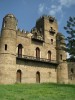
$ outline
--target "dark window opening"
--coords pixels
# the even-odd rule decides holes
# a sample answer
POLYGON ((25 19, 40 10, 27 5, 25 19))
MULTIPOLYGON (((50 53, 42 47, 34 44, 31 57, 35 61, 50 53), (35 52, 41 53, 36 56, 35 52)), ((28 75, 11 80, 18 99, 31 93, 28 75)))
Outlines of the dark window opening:
POLYGON ((22 57, 22 48, 23 48, 22 44, 19 44, 18 47, 18 57, 22 57))
POLYGON ((74 69, 72 67, 71 69, 71 73, 74 73, 74 69))
POLYGON ((62 55, 61 53, 60 58, 62 61, 62 55))
POLYGON ((52 22, 50 23, 54 22, 54 18, 50 17, 49 20, 49 22, 52 22))
POLYGON ((40 58, 40 50, 37 46, 36 51, 36 58, 40 58))
POLYGON ((51 44, 53 44, 53 39, 51 39, 51 44))
POLYGON ((36 83, 40 83, 40 72, 37 71, 36 74, 36 83))
POLYGON ((50 34, 53 35, 55 34, 55 30, 52 28, 54 27, 50 27, 50 34))
POLYGON ((7 50, 7 44, 5 44, 5 50, 7 50))
POLYGON ((51 31, 53 29, 51 26, 51 31))
POLYGON ((48 51, 48 60, 51 60, 51 51, 48 51))

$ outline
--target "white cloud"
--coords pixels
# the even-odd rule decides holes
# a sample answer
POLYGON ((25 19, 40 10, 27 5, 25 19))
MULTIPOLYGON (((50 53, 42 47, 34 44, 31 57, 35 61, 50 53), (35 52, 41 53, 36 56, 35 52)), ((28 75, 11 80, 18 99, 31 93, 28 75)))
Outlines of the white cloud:
POLYGON ((62 6, 69 7, 73 5, 75 5, 75 0, 59 0, 60 5, 62 6))
POLYGON ((75 5, 75 0, 58 0, 57 3, 54 3, 55 0, 48 0, 50 4, 50 1, 55 4, 52 4, 54 5, 48 6, 44 3, 39 4, 38 9, 39 14, 43 14, 44 12, 50 14, 48 15, 56 16, 58 13, 62 19, 63 17, 62 18, 63 14, 63 8, 65 7, 69 7, 73 5, 75 5))
POLYGON ((51 10, 50 8, 49 13, 50 14, 54 16, 58 13, 60 13, 62 17, 63 15, 63 7, 69 7, 73 5, 75 5, 75 0, 58 0, 57 4, 51 6, 51 10))
POLYGON ((59 26, 62 22, 63 17, 64 15, 62 7, 64 6, 60 5, 51 5, 51 8, 49 10, 49 15, 51 15, 55 17, 57 15, 61 16, 60 17, 60 19, 58 21, 59 26))
POLYGON ((43 13, 45 7, 44 2, 43 4, 39 4, 39 8, 38 9, 39 13, 43 13))
POLYGON ((57 6, 59 5, 52 5, 49 11, 49 14, 55 16, 57 12, 58 13, 62 13, 62 6, 61 5, 57 6))

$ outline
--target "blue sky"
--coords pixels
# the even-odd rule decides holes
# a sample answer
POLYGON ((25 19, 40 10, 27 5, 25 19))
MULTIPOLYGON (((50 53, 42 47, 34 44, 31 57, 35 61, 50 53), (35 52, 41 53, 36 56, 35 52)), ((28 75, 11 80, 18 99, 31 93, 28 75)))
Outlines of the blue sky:
POLYGON ((0 0, 0 29, 1 29, 3 17, 7 14, 9 13, 13 13, 16 17, 18 21, 18 28, 23 29, 27 31, 28 31, 32 30, 30 29, 34 27, 37 19, 41 16, 45 14, 55 16, 58 22, 58 31, 62 33, 66 36, 66 34, 63 28, 66 24, 67 19, 68 21, 69 16, 75 16, 75 0, 0 0))

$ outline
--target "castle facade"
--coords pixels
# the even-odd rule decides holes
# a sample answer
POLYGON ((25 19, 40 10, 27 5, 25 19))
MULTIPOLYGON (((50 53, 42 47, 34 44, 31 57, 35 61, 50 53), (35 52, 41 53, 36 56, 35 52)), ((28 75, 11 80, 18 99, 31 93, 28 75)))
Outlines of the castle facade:
POLYGON ((65 44, 64 36, 59 32, 58 31, 58 24, 55 18, 51 16, 43 16, 38 19, 34 28, 30 30, 32 31, 30 32, 25 32, 24 30, 20 31, 21 30, 17 28, 17 21, 16 17, 12 14, 7 14, 3 19, 2 27, 1 31, 0 42, 0 84, 4 84, 23 83, 41 83, 45 82, 64 83, 68 83, 69 79, 68 78, 68 65, 66 61, 67 56, 65 51, 61 48, 66 46, 62 44, 65 44))

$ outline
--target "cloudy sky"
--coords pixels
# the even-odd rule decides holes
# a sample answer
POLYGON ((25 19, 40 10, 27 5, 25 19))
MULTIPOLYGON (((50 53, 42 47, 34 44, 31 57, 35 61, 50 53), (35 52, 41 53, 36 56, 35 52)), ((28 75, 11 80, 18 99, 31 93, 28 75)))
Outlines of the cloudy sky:
POLYGON ((59 27, 58 31, 64 34, 65 36, 66 34, 63 28, 66 24, 67 19, 68 21, 69 16, 75 16, 75 0, 0 0, 0 30, 2 25, 2 20, 5 15, 9 13, 13 13, 15 15, 18 20, 18 27, 21 29, 25 29, 26 31, 30 31, 32 27, 33 28, 34 27, 37 19, 41 16, 45 14, 55 16, 58 22, 59 27))

